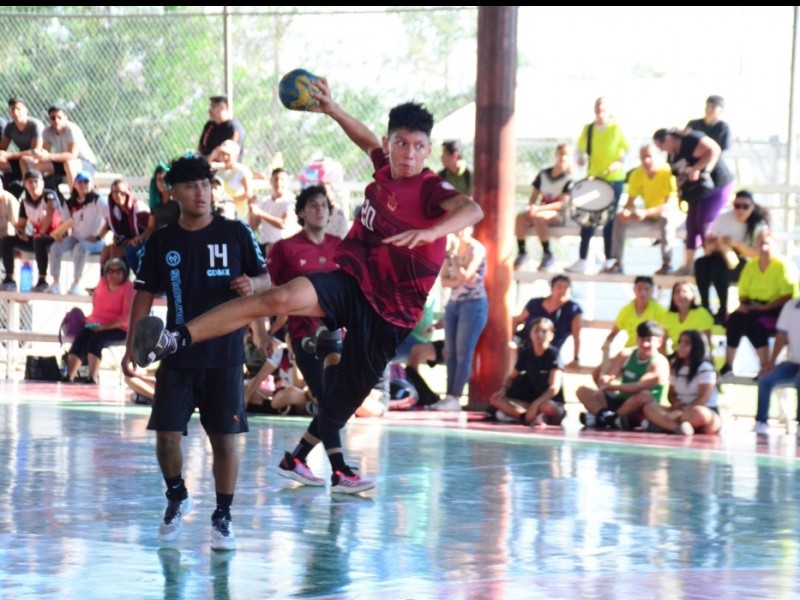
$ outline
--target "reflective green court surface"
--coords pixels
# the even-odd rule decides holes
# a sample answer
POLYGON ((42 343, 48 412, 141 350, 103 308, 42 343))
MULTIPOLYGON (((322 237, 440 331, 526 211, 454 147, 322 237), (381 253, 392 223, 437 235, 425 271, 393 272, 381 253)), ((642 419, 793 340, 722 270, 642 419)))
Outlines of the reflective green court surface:
MULTIPOLYGON (((242 465, 232 514, 239 549, 229 553, 210 551, 210 516, 215 508, 210 447, 196 418, 184 443, 187 484, 196 504, 184 522, 183 536, 171 547, 160 546, 156 531, 165 506, 164 487, 155 459, 154 434, 145 429, 149 408, 126 403, 121 387, 0 382, 0 498, 0 599, 253 599, 278 598, 407 599, 561 599, 800 598, 800 485, 795 437, 775 428, 769 437, 757 438, 745 420, 728 422, 723 436, 686 438, 654 434, 581 431, 574 407, 565 428, 538 430, 485 422, 477 415, 412 412, 350 423, 344 435, 347 458, 366 476, 376 476, 377 488, 356 496, 332 496, 326 488, 304 488, 274 473, 283 451, 293 447, 308 422, 302 418, 251 416, 249 434, 241 435, 242 465)), ((329 468, 320 448, 308 460, 315 473, 328 477, 329 468)))

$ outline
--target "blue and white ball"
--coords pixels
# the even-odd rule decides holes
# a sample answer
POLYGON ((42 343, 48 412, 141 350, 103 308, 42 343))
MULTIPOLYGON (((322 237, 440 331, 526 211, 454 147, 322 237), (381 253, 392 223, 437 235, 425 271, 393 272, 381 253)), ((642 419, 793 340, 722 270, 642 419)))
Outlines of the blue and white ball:
POLYGON ((307 111, 315 109, 319 107, 319 102, 311 96, 311 91, 316 89, 317 76, 304 69, 294 69, 283 76, 280 81, 279 86, 279 97, 283 105, 290 110, 307 111))

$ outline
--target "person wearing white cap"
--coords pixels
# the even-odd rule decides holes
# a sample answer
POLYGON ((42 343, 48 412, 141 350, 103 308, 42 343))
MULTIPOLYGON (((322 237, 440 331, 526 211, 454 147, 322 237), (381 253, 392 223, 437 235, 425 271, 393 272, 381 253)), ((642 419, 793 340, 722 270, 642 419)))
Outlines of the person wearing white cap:
POLYGON ((61 294, 60 281, 61 265, 64 254, 71 253, 73 258, 73 283, 69 291, 70 295, 81 295, 80 283, 87 255, 100 254, 105 246, 104 238, 109 229, 109 212, 107 199, 93 190, 92 175, 85 171, 81 171, 76 176, 71 195, 62 211, 63 226, 52 233, 55 241, 50 249, 50 259, 52 263, 52 274, 53 280, 47 291, 54 294, 61 294))

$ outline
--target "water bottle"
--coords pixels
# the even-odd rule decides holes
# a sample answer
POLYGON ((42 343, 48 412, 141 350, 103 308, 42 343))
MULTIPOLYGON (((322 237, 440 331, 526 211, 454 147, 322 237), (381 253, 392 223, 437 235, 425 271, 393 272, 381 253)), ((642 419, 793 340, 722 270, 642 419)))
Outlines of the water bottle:
POLYGON ((21 269, 20 284, 20 291, 27 292, 31 290, 33 286, 32 283, 33 276, 32 273, 32 268, 29 261, 25 261, 21 269))

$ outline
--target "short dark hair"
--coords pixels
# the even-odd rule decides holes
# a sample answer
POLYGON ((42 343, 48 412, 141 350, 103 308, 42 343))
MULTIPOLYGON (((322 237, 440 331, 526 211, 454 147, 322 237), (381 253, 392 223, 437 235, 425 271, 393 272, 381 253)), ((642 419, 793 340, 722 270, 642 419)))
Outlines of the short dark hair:
POLYGON ((634 282, 634 286, 639 283, 644 283, 648 284, 652 287, 656 287, 653 278, 650 276, 640 275, 635 277, 634 282))
POLYGON ((271 170, 271 176, 274 175, 282 173, 287 173, 286 169, 285 169, 282 167, 277 167, 271 170))
POLYGON ((213 181, 214 173, 206 157, 194 154, 187 154, 171 161, 169 168, 164 177, 164 181, 170 186, 180 183, 202 180, 213 181))
POLYGON ((719 95, 710 95, 705 102, 708 104, 710 104, 724 108, 725 102, 723 97, 719 95))
POLYGON ((22 104, 27 107, 27 104, 23 98, 19 96, 13 96, 8 99, 8 107, 11 108, 18 104, 22 104))
POLYGON ((553 276, 550 282, 551 288, 557 283, 561 281, 565 282, 569 286, 571 287, 571 282, 570 278, 566 275, 562 274, 558 274, 553 276))
POLYGON ((402 128, 406 129, 412 132, 421 132, 430 137, 434 122, 433 115, 422 104, 409 102, 395 106, 389 113, 388 134, 390 135, 395 131, 402 128))
POLYGON ((651 320, 647 320, 637 325, 637 337, 664 337, 665 333, 664 329, 657 321, 651 320))
POLYGON ((209 98, 210 102, 217 103, 223 103, 228 104, 228 99, 227 95, 223 94, 219 94, 221 95, 217 95, 211 96, 209 98))
POLYGON ((457 153, 460 155, 463 153, 461 145, 459 141, 455 140, 447 140, 442 143, 442 148, 448 152, 449 154, 453 154, 457 153))
POLYGON ((62 112, 66 115, 66 110, 64 106, 63 105, 59 103, 55 103, 48 108, 47 111, 48 116, 53 114, 54 113, 58 112, 62 112))
POLYGON ((299 213, 303 211, 308 201, 317 196, 320 195, 324 196, 327 202, 329 214, 332 214, 333 210, 333 206, 324 185, 314 185, 304 189, 296 196, 295 213, 298 218, 298 223, 302 226, 304 226, 304 220, 300 217, 299 213))
POLYGON ((740 189, 742 190, 738 190, 735 194, 735 197, 740 197, 747 198, 751 203, 755 204, 755 200, 753 195, 751 191, 744 189, 740 189))

